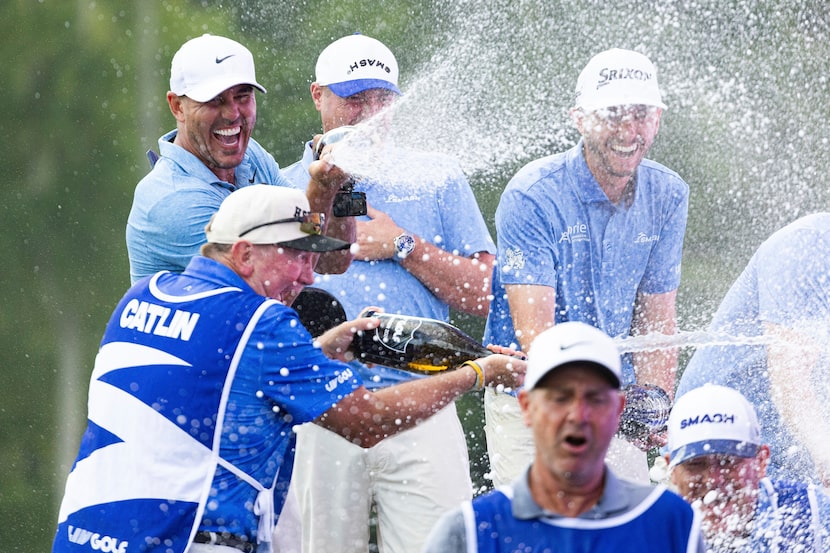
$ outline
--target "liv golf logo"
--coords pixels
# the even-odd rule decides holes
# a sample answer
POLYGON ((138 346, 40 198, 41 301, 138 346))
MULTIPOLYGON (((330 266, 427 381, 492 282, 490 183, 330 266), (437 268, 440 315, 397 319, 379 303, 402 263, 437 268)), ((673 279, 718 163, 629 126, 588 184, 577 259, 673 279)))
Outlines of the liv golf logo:
POLYGON ((93 551, 100 551, 103 553, 126 553, 128 545, 128 541, 120 541, 116 538, 109 536, 103 536, 97 533, 81 528, 68 526, 69 542, 81 545, 89 545, 93 551))

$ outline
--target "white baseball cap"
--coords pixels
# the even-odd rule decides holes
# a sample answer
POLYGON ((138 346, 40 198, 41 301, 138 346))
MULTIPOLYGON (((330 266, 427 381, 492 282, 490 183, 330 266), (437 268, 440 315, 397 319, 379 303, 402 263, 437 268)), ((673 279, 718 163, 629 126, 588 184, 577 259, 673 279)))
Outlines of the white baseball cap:
POLYGON ((207 102, 228 89, 241 84, 250 84, 265 93, 266 89, 256 81, 254 61, 251 52, 239 43, 224 37, 206 34, 185 42, 173 57, 171 65, 170 90, 177 95, 186 96, 198 102, 207 102))
POLYGON ((610 107, 624 105, 646 105, 666 109, 658 87, 656 68, 646 56, 634 51, 615 48, 597 54, 588 63, 578 77, 576 89, 576 107, 588 112, 610 107))
POLYGON ((731 388, 712 384, 706 384, 687 393, 677 399, 672 409, 668 423, 668 446, 670 458, 670 467, 699 456, 713 454, 731 455, 747 458, 755 456, 761 443, 760 428, 754 406, 739 392, 731 388))
POLYGON ((279 244, 296 249, 315 252, 323 252, 350 248, 350 243, 321 235, 325 221, 322 213, 311 213, 306 195, 303 191, 274 185, 257 184, 244 187, 230 194, 222 203, 219 209, 212 217, 205 230, 208 243, 233 244, 240 240, 246 240, 254 244, 279 244))
POLYGON ((611 382, 618 388, 622 380, 620 353, 613 339, 604 332, 588 324, 576 321, 559 323, 541 333, 534 339, 528 352, 528 361, 524 385, 526 389, 531 390, 549 373, 558 367, 577 362, 591 364, 605 370, 611 382))
POLYGON ((318 58, 315 71, 317 84, 328 87, 336 96, 347 97, 374 88, 382 88, 401 94, 398 85, 399 68, 394 55, 385 45, 376 39, 360 34, 355 34, 338 39, 325 48, 318 58))

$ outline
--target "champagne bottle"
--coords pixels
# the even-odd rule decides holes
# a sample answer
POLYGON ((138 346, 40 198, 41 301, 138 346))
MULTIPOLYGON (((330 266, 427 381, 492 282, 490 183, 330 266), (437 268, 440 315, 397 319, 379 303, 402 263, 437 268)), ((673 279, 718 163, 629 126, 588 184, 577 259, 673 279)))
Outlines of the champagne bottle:
POLYGON ((631 442, 644 441, 651 435, 665 430, 672 405, 671 399, 663 389, 657 386, 632 384, 623 388, 623 392, 626 398, 626 403, 622 414, 618 434, 623 438, 631 442))
POLYGON ((459 329, 443 321, 421 317, 383 313, 368 311, 361 315, 374 317, 380 320, 380 325, 374 330, 358 332, 353 340, 351 348, 357 359, 364 363, 373 363, 423 374, 427 374, 454 369, 465 361, 480 358, 493 353, 459 329))

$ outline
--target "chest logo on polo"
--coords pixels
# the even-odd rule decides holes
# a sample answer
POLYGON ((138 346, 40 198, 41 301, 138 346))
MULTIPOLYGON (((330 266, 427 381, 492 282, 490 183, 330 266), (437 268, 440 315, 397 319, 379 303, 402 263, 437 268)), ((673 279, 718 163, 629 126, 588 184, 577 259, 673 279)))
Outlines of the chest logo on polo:
POLYGON ((577 242, 588 241, 590 240, 587 224, 578 222, 576 224, 567 226, 566 230, 559 239, 559 243, 566 242, 573 244, 577 242))
POLYGON ((413 193, 400 195, 395 193, 391 193, 387 197, 385 202, 389 203, 417 202, 420 201, 420 195, 413 193))
POLYGON ((659 235, 653 234, 648 236, 645 232, 640 232, 635 239, 633 243, 641 244, 645 244, 655 242, 659 240, 659 235))

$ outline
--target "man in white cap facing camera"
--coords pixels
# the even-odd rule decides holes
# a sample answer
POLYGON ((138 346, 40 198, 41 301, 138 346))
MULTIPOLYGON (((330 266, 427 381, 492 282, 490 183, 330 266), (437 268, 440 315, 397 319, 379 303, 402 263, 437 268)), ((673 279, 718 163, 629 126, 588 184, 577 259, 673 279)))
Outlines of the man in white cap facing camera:
MULTIPOLYGON (((152 154, 153 168, 137 185, 126 231, 126 236, 132 284, 160 270, 182 271, 204 242, 204 227, 223 200, 235 190, 256 183, 290 186, 282 177, 276 161, 252 137, 257 115, 255 91, 267 92, 256 78, 253 56, 247 48, 228 38, 206 34, 188 41, 175 53, 171 65, 170 88, 166 96, 170 110, 177 122, 177 128, 161 137, 158 142, 160 158, 152 154)), ((313 170, 314 177, 306 182, 309 201, 313 210, 330 215, 333 199, 346 175, 321 161, 313 170)), ((333 220, 329 216, 330 224, 327 233, 348 241, 354 241, 354 225, 352 217, 333 220)), ((348 250, 327 254, 323 269, 343 272, 351 259, 348 250)))
POLYGON ((511 485, 501 487, 445 515, 433 530, 423 551, 427 553, 462 553, 508 551, 556 551, 560 553, 588 553, 597 551, 683 553, 704 551, 698 516, 682 499, 662 486, 655 487, 618 478, 605 462, 606 452, 619 424, 625 401, 620 391, 621 371, 620 355, 613 339, 594 327, 580 322, 564 322, 539 334, 530 348, 524 386, 518 394, 524 422, 532 431, 536 443, 532 464, 511 485))
POLYGON ((710 551, 727 553, 748 552, 825 552, 830 550, 830 499, 812 484, 769 480, 765 475, 770 459, 770 447, 763 441, 756 413, 751 403, 739 391, 723 386, 706 384, 680 397, 674 406, 668 424, 669 452, 666 456, 671 481, 681 495, 703 514, 702 528, 710 551))
MULTIPOLYGON (((615 338, 653 333, 674 334, 676 327, 675 299, 680 277, 681 253, 687 217, 689 187, 675 172, 645 158, 656 137, 665 106, 657 82, 657 69, 646 56, 630 50, 610 49, 594 56, 578 77, 572 117, 582 139, 568 151, 530 162, 510 181, 502 195, 495 215, 498 249, 493 288, 493 298, 485 332, 485 342, 527 350, 534 338, 548 327, 567 321, 579 321, 595 326, 615 338)), ((511 481, 532 454, 532 442, 521 422, 517 401, 509 394, 485 391, 486 435, 495 484, 511 481)), ((673 396, 677 358, 676 350, 657 350, 624 355, 622 384, 655 384, 673 396)), ((642 450, 665 443, 665 436, 655 435, 636 446, 615 438, 609 456, 612 466, 626 476, 648 481, 647 455, 642 450)))
MULTIPOLYGON (((315 285, 333 294, 343 305, 349 318, 357 316, 367 305, 377 306, 388 312, 448 321, 450 308, 482 317, 487 313, 493 255, 495 248, 468 182, 456 159, 395 146, 387 132, 395 99, 399 98, 399 69, 394 55, 381 41, 358 33, 335 40, 320 53, 316 65, 316 78, 310 87, 311 97, 320 115, 324 133, 356 124, 383 139, 347 156, 361 174, 353 186, 366 194, 368 215, 357 218, 357 250, 352 264, 345 274, 318 276, 315 285)), ((378 544, 381 552, 416 553, 440 513, 473 496, 466 439, 453 404, 425 424, 366 450, 317 425, 298 427, 298 450, 293 482, 302 512, 303 552, 365 553, 369 546, 371 509, 376 508, 378 544)), ((410 373, 376 365, 370 369, 356 361, 353 366, 371 390, 418 378, 410 373)), ((308 182, 313 152, 309 142, 300 161, 284 170, 284 175, 299 187, 308 182)), ((346 137, 333 152, 335 165, 348 152, 360 148, 346 137)))
POLYGON ((265 184, 241 188, 225 200, 206 228, 207 242, 182 274, 162 271, 132 287, 118 305, 105 331, 90 382, 88 426, 66 486, 53 552, 97 550, 115 552, 156 550, 168 552, 271 552, 271 535, 282 495, 273 489, 290 446, 293 425, 314 421, 362 447, 371 447, 386 437, 423 421, 465 392, 487 385, 520 385, 525 362, 498 353, 478 360, 479 367, 463 366, 452 372, 370 393, 345 362, 354 332, 376 328, 376 319, 362 318, 337 326, 314 341, 289 304, 303 287, 312 282, 315 257, 325 252, 348 247, 348 243, 320 235, 325 215, 311 211, 304 192, 265 184))

